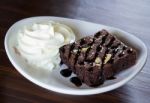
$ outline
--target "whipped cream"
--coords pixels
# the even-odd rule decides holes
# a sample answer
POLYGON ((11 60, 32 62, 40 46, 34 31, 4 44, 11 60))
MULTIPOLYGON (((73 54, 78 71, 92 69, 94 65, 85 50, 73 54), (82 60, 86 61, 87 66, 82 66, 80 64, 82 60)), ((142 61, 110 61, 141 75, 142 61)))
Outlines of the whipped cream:
POLYGON ((18 33, 17 43, 17 48, 21 55, 22 56, 25 58, 30 65, 36 68, 51 70, 59 67, 60 60, 59 53, 59 49, 61 46, 75 41, 75 35, 71 28, 63 24, 57 22, 51 21, 47 21, 49 22, 43 22, 33 23, 32 25, 26 26, 21 30, 18 33))

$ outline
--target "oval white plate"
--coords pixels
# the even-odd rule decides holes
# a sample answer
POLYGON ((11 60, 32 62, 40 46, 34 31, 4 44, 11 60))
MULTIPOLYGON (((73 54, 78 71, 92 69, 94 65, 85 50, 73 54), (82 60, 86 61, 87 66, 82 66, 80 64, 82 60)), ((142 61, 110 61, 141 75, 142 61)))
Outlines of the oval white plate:
POLYGON ((79 95, 87 95, 101 93, 115 89, 123 85, 133 78, 134 78, 137 73, 140 72, 146 61, 147 55, 147 49, 144 43, 139 39, 131 34, 116 28, 111 27, 89 22, 72 19, 57 17, 43 16, 45 17, 34 17, 21 20, 14 24, 8 31, 5 38, 5 48, 8 56, 11 62, 18 71, 26 78, 32 82, 44 88, 57 92, 66 94, 79 95), (28 25, 35 22, 44 21, 49 21, 47 20, 52 20, 65 24, 69 26, 73 29, 76 34, 76 38, 78 39, 84 36, 90 35, 93 34, 102 29, 105 29, 114 34, 121 39, 126 43, 133 47, 137 49, 138 53, 137 64, 128 69, 122 72, 117 75, 117 79, 112 80, 108 80, 102 85, 98 87, 94 88, 88 87, 84 84, 80 87, 77 87, 69 81, 69 78, 65 78, 60 75, 60 68, 56 69, 52 72, 50 72, 29 67, 29 65, 25 62, 23 58, 16 54, 14 50, 14 46, 16 45, 16 38, 18 30, 22 28, 24 25, 28 25))

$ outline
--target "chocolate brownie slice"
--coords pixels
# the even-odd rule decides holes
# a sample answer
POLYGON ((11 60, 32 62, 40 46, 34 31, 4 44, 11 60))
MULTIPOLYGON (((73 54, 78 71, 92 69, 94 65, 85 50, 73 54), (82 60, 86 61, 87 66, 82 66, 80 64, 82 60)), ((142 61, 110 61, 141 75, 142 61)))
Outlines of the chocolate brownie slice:
POLYGON ((90 86, 97 86, 103 83, 104 81, 105 80, 113 76, 120 71, 130 67, 131 66, 135 64, 136 60, 136 51, 132 48, 126 45, 118 39, 116 37, 105 30, 101 30, 93 36, 88 36, 81 39, 73 43, 62 46, 59 51, 60 53, 60 57, 63 63, 67 65, 80 79, 83 82, 90 86))

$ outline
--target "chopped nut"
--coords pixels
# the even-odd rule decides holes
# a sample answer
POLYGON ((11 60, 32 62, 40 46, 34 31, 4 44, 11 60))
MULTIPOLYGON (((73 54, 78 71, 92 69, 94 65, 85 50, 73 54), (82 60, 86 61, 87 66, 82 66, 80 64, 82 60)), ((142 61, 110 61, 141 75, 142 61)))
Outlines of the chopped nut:
POLYGON ((91 48, 95 47, 93 46, 92 44, 91 48))
POLYGON ((97 66, 101 66, 101 64, 94 64, 97 66))
POLYGON ((133 51, 132 47, 131 49, 130 47, 130 51, 133 51))
POLYGON ((74 49, 73 52, 76 53, 79 51, 76 49, 74 49))
POLYGON ((85 65, 89 64, 87 63, 89 62, 84 62, 85 65))
POLYGON ((112 55, 110 54, 106 54, 105 59, 103 64, 105 64, 110 60, 112 55))
MULTIPOLYGON (((94 63, 93 62, 93 67, 97 66, 100 67, 101 67, 101 63, 98 64, 94 63)), ((99 69, 100 69, 100 68, 99 67, 99 69)))
POLYGON ((91 54, 95 54, 94 50, 91 54))
POLYGON ((100 64, 101 60, 99 57, 96 57, 95 62, 96 64, 100 64))
POLYGON ((85 47, 87 48, 82 48, 81 50, 82 52, 86 52, 89 47, 85 47))
POLYGON ((102 46, 100 51, 101 53, 104 49, 102 46))
POLYGON ((93 67, 94 66, 97 64, 93 63, 93 67))
POLYGON ((133 49, 131 48, 127 50, 127 53, 132 53, 133 51, 133 49))
POLYGON ((124 55, 125 53, 123 50, 122 54, 124 55))
POLYGON ((94 40, 92 38, 88 40, 92 42, 94 40))

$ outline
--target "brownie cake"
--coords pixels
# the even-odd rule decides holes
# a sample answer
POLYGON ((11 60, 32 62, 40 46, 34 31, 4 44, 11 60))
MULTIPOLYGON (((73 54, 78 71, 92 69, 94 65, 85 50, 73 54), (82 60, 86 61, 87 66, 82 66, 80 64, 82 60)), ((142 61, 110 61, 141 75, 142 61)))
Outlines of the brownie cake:
POLYGON ((97 86, 103 83, 104 81, 105 80, 113 76, 120 71, 130 67, 131 66, 135 64, 136 60, 136 51, 132 48, 126 45, 118 39, 116 37, 105 30, 102 30, 98 32, 93 36, 88 36, 81 39, 73 43, 62 46, 59 51, 60 53, 60 57, 63 63, 67 65, 77 76, 80 80, 89 86, 97 86))

